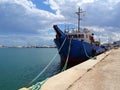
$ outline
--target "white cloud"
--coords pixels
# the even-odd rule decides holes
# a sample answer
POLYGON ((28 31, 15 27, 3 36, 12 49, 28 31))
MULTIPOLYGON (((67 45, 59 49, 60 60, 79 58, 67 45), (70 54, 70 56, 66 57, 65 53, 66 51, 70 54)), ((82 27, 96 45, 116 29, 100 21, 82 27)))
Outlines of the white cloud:
POLYGON ((1 21, 0 23, 2 26, 2 28, 0 30, 10 32, 8 31, 13 32, 11 31, 16 32, 29 32, 27 33, 31 32, 33 33, 35 32, 36 34, 38 29, 43 29, 47 30, 47 28, 50 28, 53 23, 54 22, 58 20, 61 20, 65 18, 61 15, 57 15, 47 11, 41 10, 36 8, 35 6, 31 1, 27 0, 14 0, 8 1, 10 0, 6 0, 1 2, 0 3, 0 12, 1 10, 0 15, 1 15, 0 17, 1 21), (15 29, 17 30, 12 30, 15 29), (5 24, 7 25, 4 25, 5 24), (6 30, 3 30, 4 29, 6 30))
POLYGON ((120 28, 116 27, 103 27, 91 26, 87 26, 87 28, 89 28, 91 32, 93 32, 95 35, 95 39, 98 40, 100 39, 102 43, 105 43, 109 41, 111 43, 115 41, 120 40, 120 28))
POLYGON ((0 40, 0 43, 8 45, 22 45, 27 42, 29 42, 28 40, 32 41, 31 43, 33 44, 39 42, 43 43, 45 42, 52 43, 50 42, 49 42, 53 36, 49 30, 52 26, 54 22, 58 22, 65 18, 61 15, 57 15, 52 13, 48 11, 41 10, 36 8, 35 4, 34 4, 29 0, 3 0, 1 1, 0 2, 0 30, 1 34, 3 34, 0 40), (49 33, 48 35, 48 31, 49 33), (36 34, 36 38, 35 36, 36 34), (43 38, 44 36, 44 40, 43 38))
POLYGON ((53 33, 49 33, 48 35, 48 33, 44 35, 35 35, 37 34, 33 35, 28 35, 28 36, 20 34, 19 35, 17 34, 1 35, 0 36, 0 45, 5 45, 14 46, 18 45, 16 46, 28 46, 26 45, 30 46, 32 45, 37 46, 35 45, 39 46, 47 44, 45 45, 51 45, 52 44, 53 45, 54 44, 53 39, 54 38, 50 36, 55 34, 53 33))
MULTIPOLYGON (((89 26, 90 30, 91 29, 98 35, 104 39, 108 36, 106 35, 111 35, 115 36, 111 38, 114 40, 119 40, 115 37, 118 35, 120 35, 120 21, 119 17, 120 13, 119 9, 120 7, 120 0, 47 0, 43 3, 49 5, 52 10, 56 12, 54 13, 53 13, 49 11, 42 10, 37 8, 35 4, 33 4, 32 0, 0 0, 0 32, 5 34, 6 33, 12 34, 16 34, 20 35, 23 34, 29 37, 28 34, 39 34, 42 39, 45 35, 44 40, 48 39, 47 38, 51 38, 55 35, 47 30, 51 29, 53 24, 62 23, 71 23, 76 24, 75 19, 76 21, 77 17, 75 14, 75 11, 76 13, 78 7, 80 6, 85 10, 87 14, 86 17, 84 17, 81 23, 82 26, 89 26), (102 36, 103 34, 103 38, 102 36)), ((1 39, 4 40, 8 40, 5 37, 1 39)), ((11 42, 15 37, 16 36, 10 40, 11 42)), ((36 38, 32 38, 33 42, 35 39, 36 38)), ((21 36, 17 38, 22 38, 22 36, 21 36)), ((17 40, 23 42, 19 39, 17 39, 17 40)))
POLYGON ((100 41, 105 42, 107 42, 106 38, 110 38, 110 42, 113 42, 115 40, 119 40, 113 32, 117 34, 118 35, 120 35, 120 29, 119 12, 119 8, 118 10, 120 2, 119 1, 113 2, 115 1, 108 1, 110 0, 104 1, 101 0, 97 1, 91 0, 83 2, 85 1, 83 1, 81 2, 77 0, 71 0, 67 1, 67 0, 62 4, 57 3, 59 7, 60 8, 58 8, 63 16, 65 16, 66 20, 66 22, 73 23, 73 20, 75 20, 71 18, 76 18, 74 14, 72 13, 75 12, 78 7, 79 6, 76 6, 79 2, 81 6, 82 4, 82 7, 86 10, 88 14, 87 17, 83 18, 82 25, 83 24, 85 26, 89 26, 87 25, 91 26, 91 30, 92 28, 94 33, 95 32, 97 35, 96 39, 101 38, 102 40, 100 41), (86 21, 85 24, 83 21, 86 21))

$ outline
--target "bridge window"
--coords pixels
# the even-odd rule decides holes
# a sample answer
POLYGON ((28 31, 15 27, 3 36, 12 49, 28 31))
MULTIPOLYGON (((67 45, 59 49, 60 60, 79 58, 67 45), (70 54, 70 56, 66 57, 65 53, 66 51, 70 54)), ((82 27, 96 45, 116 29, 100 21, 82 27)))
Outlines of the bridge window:
POLYGON ((79 38, 84 38, 84 34, 79 34, 79 38))
POLYGON ((71 37, 76 38, 84 38, 84 34, 77 34, 79 35, 75 34, 77 35, 68 35, 69 38, 73 38, 71 37))

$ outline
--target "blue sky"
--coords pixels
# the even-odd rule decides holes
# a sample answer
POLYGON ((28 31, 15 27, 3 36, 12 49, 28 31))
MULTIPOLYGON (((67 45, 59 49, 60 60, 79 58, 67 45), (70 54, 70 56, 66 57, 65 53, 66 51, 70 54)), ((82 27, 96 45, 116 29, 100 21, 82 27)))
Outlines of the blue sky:
POLYGON ((14 46, 25 45, 43 45, 54 44, 53 40, 55 35, 54 31, 52 28, 53 24, 62 24, 66 23, 70 24, 74 24, 78 23, 74 20, 78 19, 75 13, 76 12, 78 7, 81 6, 86 12, 86 17, 84 17, 81 23, 82 26, 90 28, 95 34, 96 39, 100 38, 103 43, 107 41, 108 37, 110 42, 112 42, 116 40, 119 40, 120 36, 120 17, 119 19, 120 12, 119 7, 120 9, 120 0, 0 0, 0 45, 7 45, 11 46, 16 45, 14 46))

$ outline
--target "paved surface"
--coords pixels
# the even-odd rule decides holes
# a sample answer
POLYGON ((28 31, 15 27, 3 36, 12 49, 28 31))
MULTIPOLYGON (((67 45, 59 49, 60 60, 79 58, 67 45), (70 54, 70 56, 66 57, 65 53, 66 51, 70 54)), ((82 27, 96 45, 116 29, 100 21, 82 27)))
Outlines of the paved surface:
MULTIPOLYGON (((102 54, 98 56, 96 60, 92 59, 88 60, 87 61, 80 64, 65 71, 50 78, 43 84, 40 90, 120 90, 120 49, 116 49, 102 54)), ((22 88, 21 90, 27 90, 26 88, 22 88)))
MULTIPOLYGON (((97 55, 97 59, 90 59, 82 63, 67 70, 48 79, 42 86, 40 90, 68 90, 66 89, 70 90, 68 89, 73 90, 80 90, 78 86, 79 86, 79 82, 81 82, 78 80, 82 80, 79 78, 81 78, 88 72, 90 72, 88 71, 92 69, 90 68, 92 68, 104 58, 107 56, 105 55, 108 55, 111 51, 104 53, 98 56, 97 55)), ((84 87, 84 84, 83 85, 84 87)))
POLYGON ((120 90, 120 49, 114 49, 116 50, 112 50, 111 54, 103 60, 96 65, 88 72, 83 76, 81 77, 83 78, 78 79, 75 83, 68 87, 67 90, 120 90))

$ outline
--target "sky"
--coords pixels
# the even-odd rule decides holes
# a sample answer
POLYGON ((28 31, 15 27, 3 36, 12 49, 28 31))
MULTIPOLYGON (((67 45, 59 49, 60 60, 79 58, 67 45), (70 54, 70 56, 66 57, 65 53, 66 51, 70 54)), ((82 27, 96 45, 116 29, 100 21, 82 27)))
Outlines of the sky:
POLYGON ((54 44, 53 40, 55 37, 55 33, 53 29, 53 25, 56 24, 60 24, 64 25, 65 23, 68 24, 77 24, 77 17, 75 14, 79 7, 80 7, 87 12, 85 12, 85 17, 82 16, 81 26, 89 28, 95 35, 95 37, 98 41, 100 37, 100 39, 102 43, 111 42, 116 41, 120 39, 120 9, 119 11, 120 5, 120 0, 0 0, 0 45, 14 46, 37 45, 52 45, 54 44))

